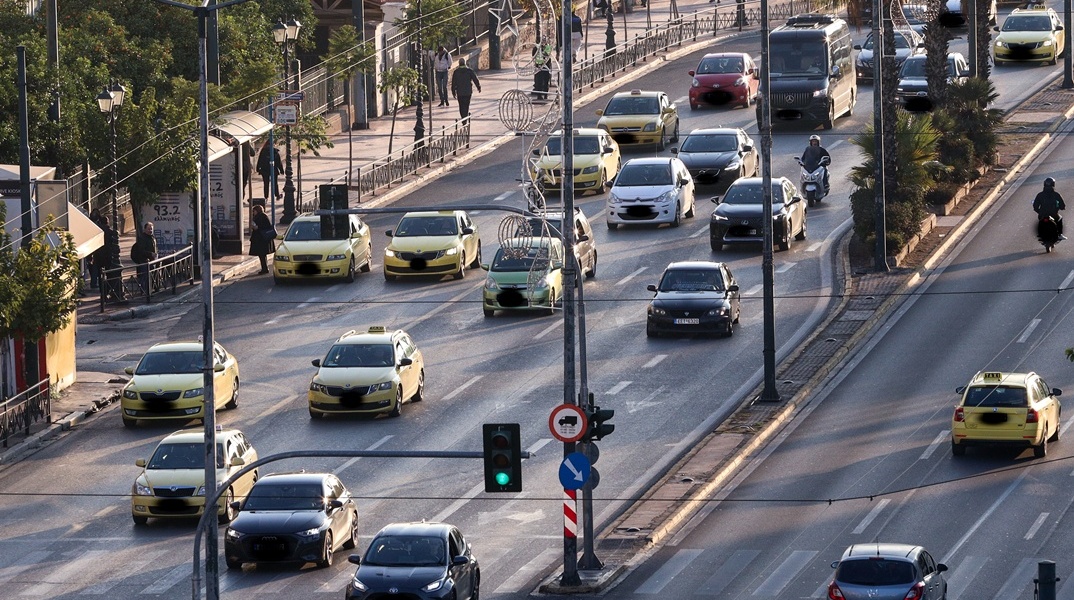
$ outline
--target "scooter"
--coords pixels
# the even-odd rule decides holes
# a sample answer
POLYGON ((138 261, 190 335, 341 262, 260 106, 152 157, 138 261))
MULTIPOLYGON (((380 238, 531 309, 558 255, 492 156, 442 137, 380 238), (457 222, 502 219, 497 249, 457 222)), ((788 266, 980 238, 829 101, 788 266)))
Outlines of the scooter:
POLYGON ((830 158, 826 156, 821 159, 820 165, 812 171, 808 171, 805 165, 800 157, 795 157, 798 163, 802 168, 800 178, 801 185, 803 193, 807 201, 808 206, 812 206, 819 202, 827 195, 829 191, 824 184, 827 167, 830 163, 830 158))
POLYGON ((1047 252, 1045 253, 1050 253, 1059 240, 1059 225, 1056 219, 1050 216, 1043 216, 1038 219, 1037 232, 1038 239, 1047 252))

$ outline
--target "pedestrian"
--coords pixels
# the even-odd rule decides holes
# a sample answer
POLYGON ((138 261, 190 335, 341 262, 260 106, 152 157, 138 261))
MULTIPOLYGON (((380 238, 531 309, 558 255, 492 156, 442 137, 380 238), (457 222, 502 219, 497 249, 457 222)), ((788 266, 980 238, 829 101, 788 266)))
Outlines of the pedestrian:
POLYGON ((572 62, 577 62, 579 52, 582 48, 583 36, 583 23, 581 17, 576 14, 572 14, 571 21, 571 40, 572 62))
MULTIPOLYGON (((100 285, 100 276, 102 269, 106 268, 108 259, 107 255, 108 251, 108 247, 106 243, 89 255, 88 260, 88 265, 90 276, 90 289, 98 289, 100 285)), ((99 211, 101 210, 94 208, 90 214, 90 220, 104 232, 108 231, 107 222, 99 211)))
POLYGON ((265 197, 274 199, 280 197, 279 184, 279 176, 284 173, 283 163, 280 153, 278 149, 270 146, 267 139, 259 153, 256 170, 263 180, 265 197), (270 165, 270 162, 275 163, 270 165))
POLYGON ((102 252, 101 259, 101 278, 100 283, 104 295, 108 300, 122 304, 126 304, 126 295, 122 280, 122 263, 119 251, 119 234, 106 220, 102 225, 104 235, 105 245, 97 252, 102 252))
POLYGON ((267 264, 267 255, 275 252, 275 240, 277 233, 261 205, 256 204, 252 207, 251 236, 249 255, 258 256, 261 268, 259 274, 265 274, 269 272, 267 264))
POLYGON ((553 49, 551 44, 544 42, 534 47, 532 51, 535 71, 534 72, 534 91, 532 95, 535 99, 543 101, 547 99, 549 89, 551 81, 551 60, 553 49))
POLYGON ((604 18, 606 12, 608 8, 608 0, 593 0, 594 14, 594 18, 604 18))
POLYGON ((147 294, 150 290, 150 262, 158 258, 157 242, 154 233, 154 225, 150 220, 143 224, 142 231, 137 235, 136 240, 131 249, 130 258, 137 266, 137 277, 141 290, 147 294))
POLYGON ((475 72, 467 66, 464 58, 459 58, 458 66, 452 74, 451 83, 451 91, 452 97, 457 99, 459 103, 460 118, 465 118, 469 116, 469 108, 474 86, 480 93, 481 87, 478 77, 475 72))
POLYGON ((439 106, 448 106, 448 77, 452 62, 452 57, 446 48, 441 44, 434 59, 434 66, 436 78, 436 86, 440 101, 439 106))
POLYGON ((253 196, 253 190, 251 185, 253 166, 253 148, 251 143, 245 143, 241 145, 241 151, 243 163, 243 184, 244 194, 250 194, 246 197, 253 196))

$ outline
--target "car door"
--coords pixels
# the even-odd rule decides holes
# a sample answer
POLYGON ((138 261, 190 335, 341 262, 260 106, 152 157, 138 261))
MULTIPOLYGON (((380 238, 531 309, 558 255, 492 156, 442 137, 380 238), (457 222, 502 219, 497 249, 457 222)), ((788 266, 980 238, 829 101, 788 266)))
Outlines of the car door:
POLYGON ((744 168, 743 173, 748 177, 756 175, 758 168, 758 155, 756 147, 752 139, 744 131, 740 130, 737 133, 739 141, 739 146, 742 150, 742 159, 744 168))
POLYGON ((682 180, 686 182, 682 187, 680 196, 682 203, 684 214, 694 214, 695 193, 694 189, 695 185, 691 175, 683 162, 678 159, 673 159, 673 166, 676 175, 676 181, 682 180))
POLYGON ((937 570, 936 563, 929 553, 922 550, 917 561, 917 568, 925 588, 923 600, 941 600, 945 599, 946 584, 943 576, 941 572, 937 570))
POLYGON ((669 97, 662 92, 659 97, 659 102, 661 113, 660 118, 665 131, 674 132, 674 119, 672 118, 673 112, 671 109, 671 103, 669 97))
POLYGON ((413 343, 405 335, 400 335, 395 340, 395 357, 397 370, 403 391, 403 399, 406 400, 412 397, 416 393, 417 389, 418 377, 421 367, 413 358, 414 350, 413 343), (403 358, 411 358, 411 365, 401 365, 399 364, 403 358))
POLYGON ((219 344, 214 344, 213 354, 214 366, 213 382, 214 390, 214 402, 217 409, 226 404, 232 395, 234 387, 234 382, 236 375, 234 372, 234 361, 219 344), (222 371, 216 371, 216 365, 220 365, 224 367, 222 371))
POLYGON ((472 599, 474 588, 474 562, 469 546, 459 531, 453 527, 449 532, 448 540, 449 550, 449 573, 459 587, 458 598, 472 599), (454 558, 462 555, 468 560, 464 563, 456 565, 454 558))
POLYGON ((462 235, 463 245, 466 255, 467 261, 474 261, 479 255, 479 239, 476 226, 472 221, 467 213, 463 212, 458 217, 458 224, 460 235, 462 235), (474 232, 470 234, 464 233, 464 229, 470 229, 474 232))
POLYGON ((788 210, 790 217, 790 230, 787 237, 793 236, 803 230, 805 221, 805 212, 804 203, 796 200, 798 196, 798 191, 790 181, 783 181, 783 201, 788 210))
POLYGON ((748 94, 750 98, 754 98, 758 92, 759 84, 758 70, 753 60, 749 55, 744 55, 745 75, 748 87, 748 94))
MULTIPOLYGON (((233 470, 229 471, 229 476, 232 475, 240 469, 251 464, 257 460, 258 456, 252 445, 246 437, 239 432, 235 437, 235 442, 236 456, 242 459, 245 464, 241 467, 232 467, 233 470)), ((257 468, 244 474, 240 479, 235 482, 236 496, 245 497, 249 492, 257 478, 257 468)))
POLYGON ((578 259, 579 268, 584 271, 590 270, 595 262, 595 255, 593 234, 588 221, 581 212, 576 211, 574 223, 575 223, 575 254, 578 259))
POLYGON ((738 284, 730 270, 726 265, 722 265, 720 270, 724 285, 724 289, 728 290, 727 295, 728 300, 731 306, 731 312, 732 320, 736 319, 740 314, 740 291, 737 289, 732 290, 732 286, 737 287, 738 284))

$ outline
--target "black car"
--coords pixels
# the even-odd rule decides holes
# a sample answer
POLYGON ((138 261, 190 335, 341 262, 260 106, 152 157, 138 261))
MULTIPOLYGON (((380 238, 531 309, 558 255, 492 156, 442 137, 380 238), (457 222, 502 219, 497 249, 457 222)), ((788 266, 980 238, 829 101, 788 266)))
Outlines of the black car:
POLYGON ((334 551, 339 547, 350 549, 355 547, 358 537, 358 511, 350 493, 336 476, 328 473, 303 473, 270 474, 258 480, 241 506, 239 514, 230 524, 225 533, 225 561, 229 569, 240 569, 245 562, 314 562, 320 567, 332 566, 334 551))
MULTIPOLYGON (((724 196, 711 199, 717 206, 710 218, 710 246, 713 251, 719 251, 726 244, 763 242, 764 230, 763 196, 762 177, 738 179, 731 185, 724 196)), ((772 227, 774 243, 782 250, 789 250, 791 237, 803 241, 806 237, 806 205, 795 185, 785 177, 772 178, 772 227)))
MULTIPOLYGON (((917 32, 907 29, 895 31, 895 51, 894 64, 895 68, 900 68, 903 62, 910 56, 924 53, 924 39, 917 32)), ((853 46, 859 53, 856 58, 856 69, 858 80, 872 80, 874 76, 873 43, 871 31, 867 36, 863 44, 853 46)))
POLYGON ((696 186, 710 186, 718 184, 725 188, 736 179, 756 175, 759 163, 756 145, 746 132, 739 128, 696 129, 689 133, 678 148, 672 148, 672 153, 678 156, 687 167, 694 179, 696 186))
POLYGON ((479 565, 463 535, 456 527, 446 523, 413 522, 390 524, 377 533, 363 556, 351 555, 349 561, 359 566, 346 591, 347 600, 370 600, 376 598, 395 598, 411 600, 478 600, 481 576, 479 565))
MULTIPOLYGON (((926 69, 927 55, 923 54, 909 57, 903 64, 900 70, 896 93, 901 104, 908 110, 919 112, 931 110, 932 105, 928 98, 928 85, 926 69)), ((948 54, 947 61, 947 83, 966 80, 970 74, 968 63, 961 53, 953 52, 948 54)))
POLYGON ((662 333, 719 333, 730 338, 740 317, 740 299, 739 286, 727 266, 722 263, 703 261, 672 262, 665 270, 658 285, 648 285, 646 289, 656 293, 647 310, 646 335, 653 338, 662 333))

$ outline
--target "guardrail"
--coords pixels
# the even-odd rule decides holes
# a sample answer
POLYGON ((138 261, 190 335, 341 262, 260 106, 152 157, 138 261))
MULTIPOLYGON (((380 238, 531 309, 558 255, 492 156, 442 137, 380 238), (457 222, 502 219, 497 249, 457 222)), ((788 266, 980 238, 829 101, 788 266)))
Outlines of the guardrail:
POLYGON ((107 305, 127 304, 131 299, 142 297, 146 303, 151 303, 154 295, 170 288, 172 295, 177 295, 177 285, 182 282, 194 284, 193 244, 172 254, 141 265, 108 269, 102 269, 100 276, 100 312, 104 312, 107 305))
POLYGON ((4 448, 8 447, 9 440, 16 434, 30 435, 32 425, 39 423, 51 423, 51 405, 52 393, 49 378, 47 377, 22 392, 0 403, 0 439, 4 448))

